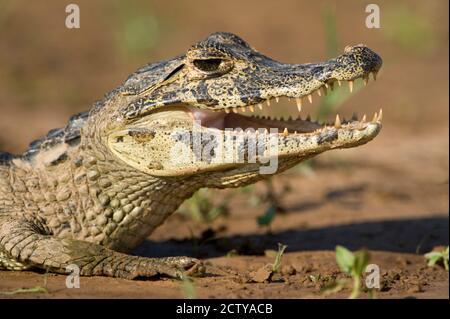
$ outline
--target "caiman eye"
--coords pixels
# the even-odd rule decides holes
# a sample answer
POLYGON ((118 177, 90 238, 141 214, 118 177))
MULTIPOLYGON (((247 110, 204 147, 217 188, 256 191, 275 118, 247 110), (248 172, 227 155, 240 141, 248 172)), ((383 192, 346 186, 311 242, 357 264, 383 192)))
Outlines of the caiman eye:
POLYGON ((224 60, 216 58, 212 58, 210 59, 197 59, 193 61, 194 66, 201 71, 206 72, 214 72, 219 71, 221 63, 224 60))

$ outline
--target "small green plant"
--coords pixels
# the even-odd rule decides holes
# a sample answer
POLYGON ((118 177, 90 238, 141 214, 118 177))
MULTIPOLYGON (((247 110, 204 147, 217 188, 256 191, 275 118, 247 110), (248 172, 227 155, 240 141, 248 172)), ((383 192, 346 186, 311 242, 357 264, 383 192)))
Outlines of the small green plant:
POLYGON ((322 278, 321 274, 316 274, 318 275, 309 275, 308 278, 311 282, 315 283, 319 283, 322 278))
POLYGON ((272 272, 275 273, 279 272, 281 265, 282 257, 286 248, 287 248, 287 245, 284 245, 280 243, 278 243, 278 251, 275 257, 274 263, 272 265, 272 272))
POLYGON ((449 271, 449 246, 447 246, 445 250, 437 251, 433 251, 426 254, 425 253, 425 257, 428 261, 428 266, 432 267, 437 263, 442 260, 444 267, 446 271, 449 271))
POLYGON ((275 205, 271 205, 265 212, 263 215, 257 217, 257 221, 259 226, 263 226, 270 227, 270 225, 272 222, 274 218, 276 213, 276 209, 275 205))
MULTIPOLYGON (((324 288, 323 292, 326 294, 336 293, 337 292, 348 286, 352 286, 352 291, 348 299, 353 299, 357 298, 360 294, 362 290, 362 276, 369 262, 370 257, 368 251, 364 249, 353 253, 345 247, 341 246, 336 246, 336 261, 341 271, 346 274, 351 276, 352 280, 351 285, 348 280, 343 280, 345 279, 335 281, 334 283, 324 288)), ((372 292, 369 290, 369 296, 372 296, 372 292)))
POLYGON ((24 293, 48 293, 48 289, 42 286, 34 286, 36 287, 28 288, 22 288, 11 291, 4 291, 0 292, 1 295, 12 295, 24 293))
POLYGON ((195 220, 203 222, 211 222, 221 216, 224 216, 228 214, 228 207, 226 203, 228 202, 229 196, 225 196, 224 200, 220 204, 215 204, 210 200, 211 194, 208 189, 201 189, 192 196, 189 200, 184 203, 180 209, 180 212, 190 217, 195 220))
POLYGON ((270 226, 274 219, 276 214, 285 212, 285 210, 280 203, 281 203, 284 197, 292 191, 292 189, 288 183, 285 183, 280 191, 276 192, 273 183, 273 179, 271 178, 265 181, 267 189, 266 193, 262 196, 259 196, 258 204, 267 203, 269 204, 269 206, 263 215, 258 216, 257 219, 258 225, 267 227, 270 232, 270 226))
POLYGON ((238 251, 235 249, 231 249, 233 250, 228 251, 225 256, 231 258, 229 257, 234 257, 239 255, 238 251))
POLYGON ((196 297, 196 293, 195 288, 193 283, 193 279, 188 276, 183 276, 182 278, 181 285, 181 289, 186 299, 195 299, 196 297))
POLYGON ((47 287, 48 273, 48 269, 44 275, 44 282, 42 286, 39 285, 34 287, 28 288, 21 288, 11 291, 0 291, 0 295, 12 295, 26 293, 47 293, 49 292, 47 287))
POLYGON ((349 298, 354 299, 358 297, 361 291, 362 285, 361 280, 362 276, 369 261, 369 255, 367 250, 361 250, 354 253, 342 246, 336 246, 336 260, 340 270, 352 276, 353 281, 353 285, 352 292, 349 298))

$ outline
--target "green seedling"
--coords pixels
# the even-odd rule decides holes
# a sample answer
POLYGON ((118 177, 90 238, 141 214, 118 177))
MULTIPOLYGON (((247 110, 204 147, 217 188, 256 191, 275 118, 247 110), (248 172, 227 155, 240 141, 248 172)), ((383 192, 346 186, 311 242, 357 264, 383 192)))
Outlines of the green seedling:
POLYGON ((446 271, 449 271, 449 246, 447 246, 445 250, 439 251, 433 251, 426 254, 425 253, 425 257, 428 261, 428 266, 432 267, 437 263, 442 260, 444 267, 446 271))
POLYGON ((179 211, 195 220, 208 223, 213 221, 219 217, 224 216, 228 214, 228 207, 226 203, 228 202, 229 196, 225 196, 224 200, 218 204, 214 204, 211 200, 211 192, 207 189, 202 189, 197 192, 187 201, 183 204, 179 211))
POLYGON ((31 288, 21 288, 11 291, 0 291, 0 295, 13 295, 27 293, 48 293, 47 283, 48 275, 48 270, 47 270, 44 276, 44 281, 43 286, 39 285, 31 288))
POLYGON ((4 291, 0 292, 1 295, 12 295, 24 293, 48 293, 48 291, 45 287, 41 286, 34 286, 36 287, 28 288, 22 288, 11 291, 4 291))
POLYGON ((196 293, 192 278, 191 278, 188 276, 183 276, 182 278, 181 285, 181 289, 186 299, 196 299, 196 293))
POLYGON ((353 285, 352 292, 349 298, 354 299, 358 297, 361 291, 362 286, 361 279, 363 273, 368 263, 369 259, 369 253, 365 250, 361 250, 354 253, 342 246, 336 246, 336 260, 339 267, 342 272, 346 273, 352 277, 353 281, 353 285))
POLYGON ((228 251, 226 255, 226 257, 234 257, 239 255, 238 251, 235 249, 231 249, 233 250, 228 251))
POLYGON ((308 278, 311 282, 315 283, 319 283, 322 277, 321 278, 321 274, 317 274, 319 275, 309 275, 308 278))
POLYGON ((287 248, 287 245, 284 245, 280 243, 278 245, 278 251, 275 257, 274 263, 272 265, 272 272, 275 273, 279 272, 281 265, 282 257, 286 248, 287 248))
POLYGON ((266 181, 267 190, 266 194, 258 199, 258 204, 267 203, 270 205, 263 215, 257 217, 257 221, 259 226, 266 226, 269 228, 274 219, 276 213, 281 213, 285 212, 285 210, 280 203, 283 199, 285 195, 289 194, 292 190, 289 184, 284 184, 284 185, 281 191, 277 193, 274 188, 272 181, 272 178, 266 181))
POLYGON ((276 207, 273 205, 271 205, 266 211, 264 214, 256 218, 259 226, 265 226, 269 227, 273 220, 275 216, 276 212, 276 207))
MULTIPOLYGON (((354 299, 358 297, 361 292, 362 288, 362 276, 369 262, 369 254, 367 250, 360 250, 354 253, 353 253, 346 248, 342 246, 336 246, 336 261, 341 271, 351 276, 352 278, 352 291, 349 297, 350 299, 354 299)), ((347 281, 343 280, 337 282, 332 286, 327 288, 327 290, 331 290, 338 291, 343 288, 347 285, 347 281)))

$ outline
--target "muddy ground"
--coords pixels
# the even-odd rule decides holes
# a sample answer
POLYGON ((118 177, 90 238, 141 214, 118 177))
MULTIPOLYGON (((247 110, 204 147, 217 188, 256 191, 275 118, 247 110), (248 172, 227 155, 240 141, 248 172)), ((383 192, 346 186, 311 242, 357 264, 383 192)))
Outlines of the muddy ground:
MULTIPOLYGON (((381 54, 385 62, 378 81, 355 93, 340 106, 341 114, 350 115, 354 109, 371 114, 381 106, 384 112, 383 130, 373 142, 359 148, 322 154, 314 163, 312 170, 294 169, 275 178, 274 184, 277 194, 288 188, 280 203, 285 212, 276 215, 269 229, 259 226, 256 220, 267 208, 267 203, 255 207, 248 202, 249 194, 231 190, 214 191, 214 198, 219 200, 233 192, 227 203, 229 214, 208 223, 196 221, 181 214, 174 214, 133 253, 146 256, 190 255, 204 260, 207 265, 205 277, 194 279, 191 286, 169 279, 132 281, 108 278, 81 278, 81 289, 66 289, 64 275, 47 274, 48 293, 0 294, 0 298, 184 298, 192 287, 199 298, 337 298, 349 296, 349 289, 325 297, 321 289, 334 280, 344 278, 336 264, 334 250, 337 244, 353 250, 368 248, 372 262, 381 268, 381 288, 375 292, 378 298, 449 298, 449 275, 441 266, 427 267, 423 254, 438 246, 448 246, 449 233, 448 174, 448 5, 445 1, 397 3, 380 2, 385 15, 384 29, 376 31, 362 27, 365 14, 358 1, 349 1, 334 7, 341 49, 347 44, 363 42, 381 54), (266 251, 277 249, 278 242, 288 246, 282 260, 284 272, 265 282, 252 282, 252 272, 273 261, 273 256, 266 256, 266 251), (405 42, 409 34, 392 35, 389 16, 413 17, 409 26, 417 29, 413 38, 405 42)), ((205 2, 193 7, 186 4, 168 5, 158 1, 142 10, 160 18, 157 46, 125 54, 118 49, 116 29, 123 28, 123 19, 119 21, 114 7, 102 2, 79 1, 85 15, 83 27, 75 33, 56 27, 63 21, 64 1, 52 2, 45 8, 29 4, 23 8, 17 0, 0 19, 0 69, 2 73, 0 80, 0 149, 20 153, 31 140, 43 135, 50 128, 62 126, 72 113, 83 110, 137 67, 147 62, 178 54, 193 42, 216 30, 235 31, 264 53, 286 62, 307 62, 325 58, 326 47, 322 19, 325 2, 310 3, 287 1, 278 7, 279 16, 273 16, 273 4, 256 2, 228 2, 219 6, 220 14, 213 19, 204 10, 205 2)), ((0 291, 6 292, 43 285, 45 276, 41 273, 0 271, 0 291)), ((265 183, 259 183, 253 190, 253 196, 262 197, 266 191, 265 183)), ((304 112, 313 112, 315 104, 304 112)))

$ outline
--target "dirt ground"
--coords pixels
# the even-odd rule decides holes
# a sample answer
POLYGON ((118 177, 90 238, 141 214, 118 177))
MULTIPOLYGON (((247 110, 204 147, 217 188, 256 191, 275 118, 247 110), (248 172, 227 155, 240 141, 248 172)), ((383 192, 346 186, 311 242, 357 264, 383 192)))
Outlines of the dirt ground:
MULTIPOLYGON (((340 114, 351 115, 353 110, 369 114, 383 106, 383 130, 374 141, 360 148, 330 152, 319 156, 312 171, 291 170, 273 179, 276 192, 289 189, 280 202, 285 212, 276 216, 269 229, 259 226, 256 220, 267 207, 249 205, 248 194, 237 192, 227 203, 230 213, 209 223, 196 221, 181 214, 174 214, 133 253, 148 257, 182 255, 194 256, 206 261, 206 274, 189 285, 172 279, 130 281, 103 277, 82 278, 80 289, 66 289, 65 276, 32 272, 0 272, 0 292, 43 285, 45 276, 49 293, 0 294, 1 298, 186 298, 191 287, 198 298, 341 298, 350 295, 349 289, 325 297, 321 289, 334 280, 344 277, 336 264, 334 250, 337 244, 353 250, 368 248, 372 262, 380 267, 382 287, 376 291, 376 298, 449 298, 449 276, 442 266, 428 267, 423 255, 437 246, 447 246, 449 238, 448 39, 448 5, 447 1, 396 3, 380 1, 386 30, 368 30, 363 25, 365 13, 358 1, 347 1, 334 7, 341 49, 347 44, 363 42, 381 54, 384 65, 378 81, 352 95, 339 109, 340 114), (274 260, 264 252, 276 249, 279 242, 288 246, 282 260, 282 273, 265 282, 252 282, 253 272, 274 260), (418 20, 414 39, 404 42, 409 33, 400 28, 400 38, 390 33, 390 16, 404 19, 409 15, 418 20)), ((78 33, 55 27, 64 20, 64 1, 50 2, 46 8, 36 5, 19 6, 16 1, 0 19, 0 109, 0 149, 21 153, 30 141, 41 136, 52 127, 61 127, 72 113, 84 110, 97 98, 120 82, 129 73, 144 63, 177 54, 212 31, 225 30, 239 34, 264 53, 285 62, 308 62, 325 58, 326 47, 321 19, 325 2, 286 1, 279 5, 279 17, 273 15, 273 3, 227 1, 216 8, 220 13, 214 19, 207 14, 206 1, 200 1, 193 7, 183 2, 169 5, 157 1, 142 10, 160 18, 158 41, 154 47, 122 53, 114 42, 124 20, 116 15, 117 8, 102 2, 78 1, 85 17, 78 33)), ((259 182, 254 190, 257 197, 266 192, 265 184, 259 182)), ((234 191, 217 189, 214 194, 219 199, 234 191)), ((305 111, 313 112, 314 105, 305 111)))

